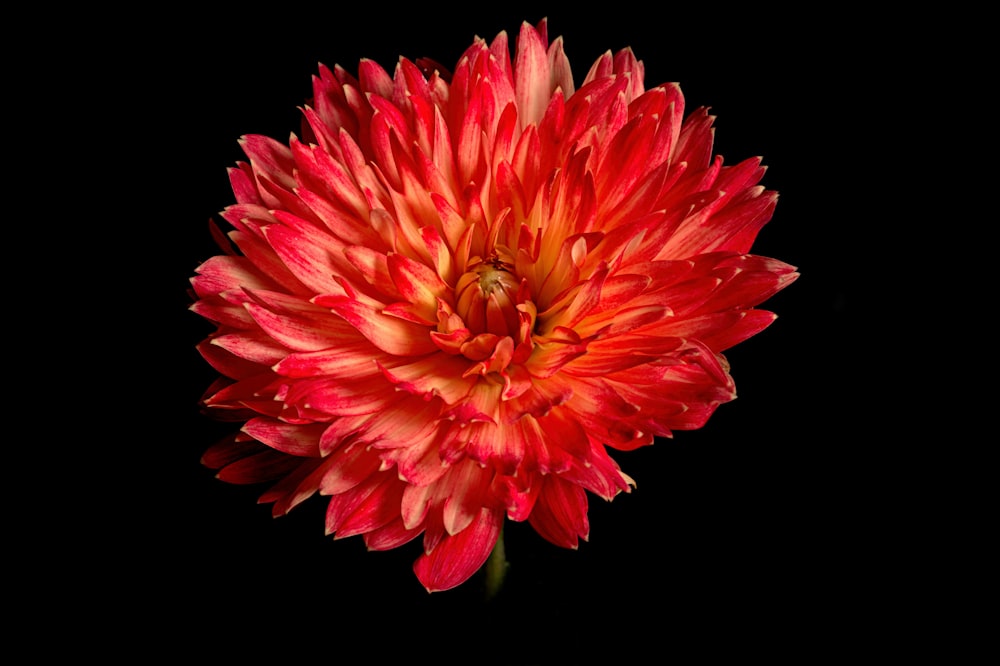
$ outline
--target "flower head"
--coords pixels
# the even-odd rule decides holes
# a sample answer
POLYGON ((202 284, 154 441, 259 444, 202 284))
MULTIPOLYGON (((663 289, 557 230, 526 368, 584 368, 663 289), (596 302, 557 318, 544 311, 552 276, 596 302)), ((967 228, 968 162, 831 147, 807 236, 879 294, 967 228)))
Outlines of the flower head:
POLYGON ((684 117, 684 97, 675 83, 645 89, 642 63, 627 49, 599 57, 576 89, 561 38, 549 43, 546 22, 521 26, 512 55, 507 34, 473 42, 450 73, 433 61, 400 59, 392 73, 365 59, 354 76, 341 67, 319 67, 299 135, 284 143, 256 134, 240 139, 248 159, 229 171, 236 202, 221 214, 233 230, 217 234, 224 253, 204 261, 192 279, 195 311, 217 327, 198 349, 222 376, 203 398, 206 410, 243 423, 239 433, 211 447, 203 459, 225 482, 270 484, 261 498, 278 517, 316 493, 327 497, 326 531, 338 538, 361 534, 370 550, 391 549, 421 536, 423 549, 413 569, 430 592, 459 586, 485 562, 506 520, 529 522, 549 542, 572 549, 589 536, 588 492, 608 501, 634 484, 607 451, 627 451, 702 425, 719 405, 736 397, 724 351, 767 327, 775 316, 757 306, 798 277, 792 265, 749 253, 778 196, 758 184, 765 171, 758 157, 727 166, 713 153, 713 119, 703 107, 684 117))

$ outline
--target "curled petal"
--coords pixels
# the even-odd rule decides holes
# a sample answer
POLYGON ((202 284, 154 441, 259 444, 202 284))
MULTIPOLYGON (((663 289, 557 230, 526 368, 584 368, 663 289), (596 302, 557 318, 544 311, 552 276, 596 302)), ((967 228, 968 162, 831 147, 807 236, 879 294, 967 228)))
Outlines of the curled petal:
POLYGON ((589 533, 589 520, 587 516, 588 501, 582 487, 553 475, 546 477, 542 488, 529 518, 530 523, 541 536, 557 546, 573 549, 577 549, 580 539, 587 540, 589 533))
POLYGON ((457 534, 446 537, 430 552, 426 552, 419 557, 414 565, 414 571, 423 586, 430 592, 452 589, 469 579, 485 562, 499 537, 504 515, 502 511, 483 507, 469 526, 457 534))

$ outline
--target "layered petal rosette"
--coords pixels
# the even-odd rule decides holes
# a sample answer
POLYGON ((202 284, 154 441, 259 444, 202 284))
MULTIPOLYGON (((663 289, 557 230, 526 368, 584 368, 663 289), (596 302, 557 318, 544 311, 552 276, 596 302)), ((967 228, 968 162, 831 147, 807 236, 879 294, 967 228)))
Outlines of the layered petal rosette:
POLYGON ((798 277, 794 267, 750 252, 753 241, 774 210, 777 194, 759 185, 765 170, 758 157, 727 166, 713 151, 713 118, 704 107, 687 115, 678 85, 644 88, 643 64, 627 49, 599 57, 576 89, 561 37, 549 43, 546 22, 522 25, 512 50, 506 32, 489 42, 477 38, 450 72, 432 61, 400 59, 393 72, 365 59, 354 74, 320 65, 299 133, 284 143, 259 135, 240 140, 248 159, 229 171, 236 202, 221 214, 232 229, 217 236, 223 251, 196 268, 193 310, 216 326, 199 351, 222 376, 203 398, 207 411, 243 423, 239 433, 211 447, 203 459, 225 482, 269 484, 262 497, 278 517, 316 493, 327 497, 326 532, 338 538, 359 534, 370 549, 383 551, 422 538, 415 574, 430 592, 458 586, 484 564, 506 520, 528 521, 544 539, 570 549, 589 536, 588 493, 609 500, 634 485, 607 451, 636 449, 679 430, 697 429, 736 392, 723 351, 768 327, 775 315, 756 307, 798 277))

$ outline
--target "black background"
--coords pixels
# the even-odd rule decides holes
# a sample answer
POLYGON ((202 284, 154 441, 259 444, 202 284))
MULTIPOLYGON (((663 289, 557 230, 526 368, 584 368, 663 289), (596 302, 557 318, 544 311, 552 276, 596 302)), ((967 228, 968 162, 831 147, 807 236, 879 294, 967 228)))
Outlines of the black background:
POLYGON ((547 7, 544 2, 455 11, 439 5, 400 8, 374 4, 360 9, 291 5, 221 7, 215 15, 162 9, 136 18, 93 67, 97 76, 108 79, 105 146, 120 164, 104 188, 128 190, 125 229, 114 229, 105 283, 122 285, 104 304, 130 315, 111 337, 118 415, 95 446, 113 459, 90 481, 103 510, 91 512, 79 541, 100 563, 82 596, 110 598, 114 613, 88 640, 120 648, 123 631, 155 652, 196 657, 269 655, 284 664, 309 655, 332 663, 404 654, 441 663, 587 663, 602 650, 617 650, 617 661, 657 662, 688 650, 766 655, 852 654, 859 642, 885 632, 885 617, 900 600, 899 575, 883 549, 891 523, 870 503, 872 478, 881 473, 868 446, 887 425, 869 418, 859 439, 857 422, 870 386, 856 341, 872 300, 865 274, 883 230, 858 209, 869 182, 856 120, 892 83, 893 61, 871 58, 878 31, 862 20, 830 10, 807 16, 763 8, 621 8, 547 7), (578 83, 599 54, 630 46, 646 66, 646 86, 679 81, 690 110, 705 105, 716 115, 716 149, 730 164, 760 154, 769 168, 762 183, 782 196, 753 251, 799 266, 801 279, 765 304, 780 316, 773 326, 728 353, 740 398, 721 407, 706 427, 616 458, 639 487, 609 504, 591 497, 591 540, 572 552, 547 544, 526 525, 507 523, 506 540, 511 567, 501 596, 484 603, 478 576, 456 590, 427 595, 411 571, 420 539, 392 552, 366 553, 360 537, 337 541, 323 535, 324 502, 317 496, 279 520, 255 500, 263 489, 226 485, 198 463, 203 450, 229 429, 200 416, 196 402, 215 375, 193 348, 212 329, 188 310, 188 279, 200 262, 215 254, 207 221, 232 201, 225 169, 243 157, 236 140, 256 132, 284 140, 295 131, 317 62, 355 70, 360 57, 372 58, 390 70, 398 57, 429 57, 451 66, 476 35, 487 38, 548 16, 550 39, 561 34, 578 83))

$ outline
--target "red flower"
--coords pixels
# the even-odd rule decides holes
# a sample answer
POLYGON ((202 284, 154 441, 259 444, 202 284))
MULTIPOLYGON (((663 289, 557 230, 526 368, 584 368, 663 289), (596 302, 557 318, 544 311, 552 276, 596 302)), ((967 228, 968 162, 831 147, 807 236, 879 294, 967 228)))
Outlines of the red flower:
POLYGON ((233 483, 273 482, 261 498, 280 516, 317 492, 328 497, 326 531, 338 537, 361 534, 370 550, 391 549, 422 535, 424 552, 415 563, 416 576, 429 591, 457 587, 485 563, 506 519, 528 522, 555 545, 573 548, 589 535, 587 491, 608 500, 633 485, 606 449, 627 451, 699 426, 736 392, 723 351, 766 328, 775 315, 755 307, 797 278, 792 265, 748 253, 757 234, 771 216, 778 195, 758 185, 765 171, 757 157, 727 167, 712 151, 713 119, 704 108, 684 117, 684 98, 674 83, 645 90, 642 63, 627 49, 597 59, 576 91, 561 37, 549 45, 546 22, 521 26, 512 60, 506 33, 472 43, 450 74, 431 60, 401 60, 391 75, 373 61, 362 61, 356 78, 340 67, 319 69, 299 136, 284 144, 263 136, 242 137, 248 161, 229 171, 236 202, 221 214, 234 230, 218 237, 225 253, 202 263, 193 279, 194 311, 218 326, 198 349, 223 377, 203 399, 207 410, 244 423, 240 433, 210 448, 203 461, 233 483))

